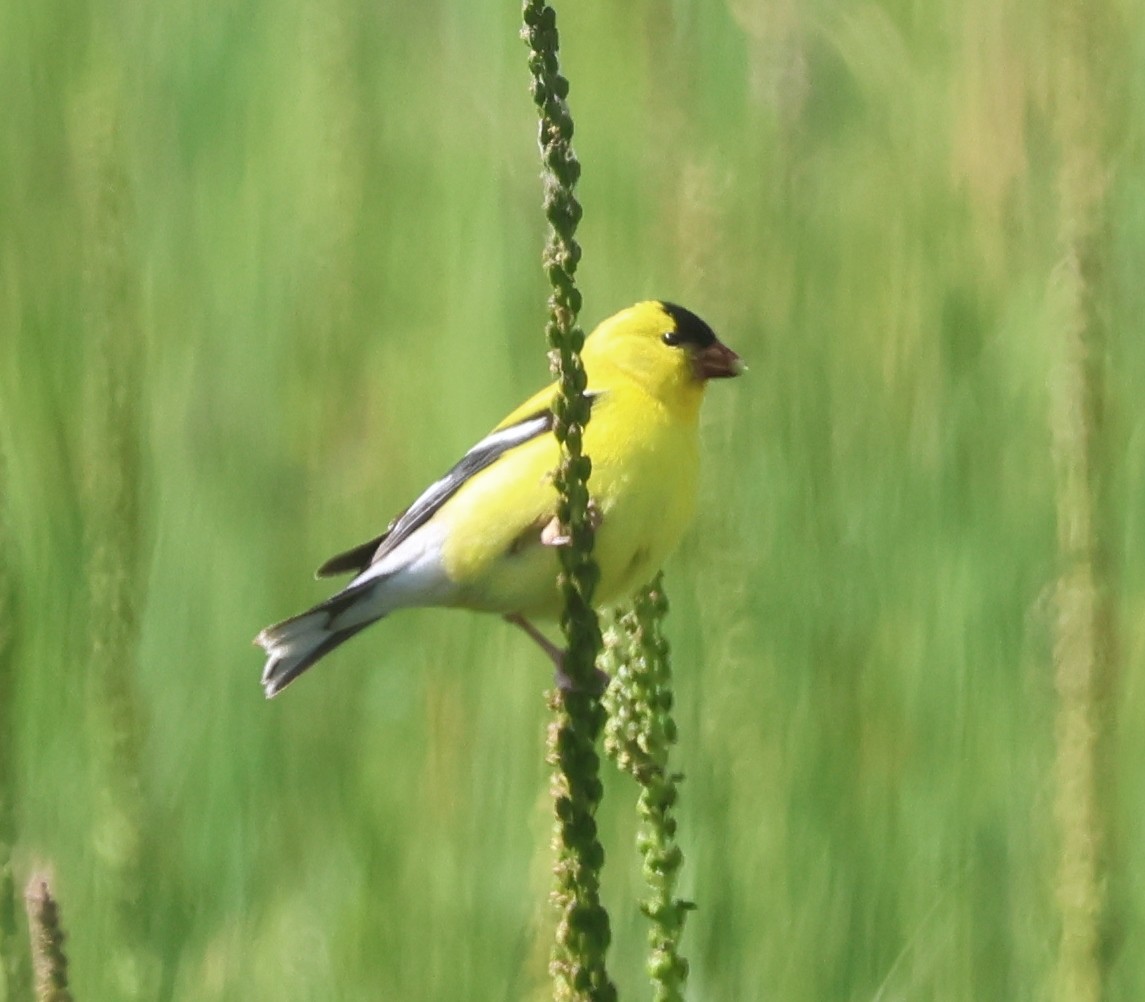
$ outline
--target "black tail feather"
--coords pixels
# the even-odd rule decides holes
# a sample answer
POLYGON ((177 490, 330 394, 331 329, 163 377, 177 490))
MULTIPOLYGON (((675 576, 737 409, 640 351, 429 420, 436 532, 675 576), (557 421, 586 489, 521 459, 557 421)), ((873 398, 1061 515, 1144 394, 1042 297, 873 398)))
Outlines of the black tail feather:
POLYGON ((361 609, 354 615, 354 608, 358 603, 369 602, 378 582, 370 581, 345 589, 308 610, 266 628, 256 637, 255 642, 265 650, 268 656, 261 680, 268 698, 274 696, 317 661, 380 617, 382 613, 364 613, 361 609), (340 618, 349 613, 349 625, 339 625, 340 618))
POLYGON ((262 677, 262 683, 267 699, 274 697, 320 659, 351 638, 367 626, 373 621, 331 633, 302 658, 272 657, 268 662, 262 677))

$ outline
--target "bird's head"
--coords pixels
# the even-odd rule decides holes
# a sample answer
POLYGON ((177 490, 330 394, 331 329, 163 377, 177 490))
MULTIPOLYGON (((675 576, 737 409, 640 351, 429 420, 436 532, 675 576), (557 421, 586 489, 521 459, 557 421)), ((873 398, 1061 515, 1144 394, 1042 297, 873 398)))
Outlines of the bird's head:
POLYGON ((601 323, 586 340, 582 355, 591 385, 610 369, 622 371, 659 399, 698 406, 708 379, 738 376, 745 369, 740 357, 718 339, 710 327, 694 313, 675 304, 658 301, 645 301, 623 310, 601 323))

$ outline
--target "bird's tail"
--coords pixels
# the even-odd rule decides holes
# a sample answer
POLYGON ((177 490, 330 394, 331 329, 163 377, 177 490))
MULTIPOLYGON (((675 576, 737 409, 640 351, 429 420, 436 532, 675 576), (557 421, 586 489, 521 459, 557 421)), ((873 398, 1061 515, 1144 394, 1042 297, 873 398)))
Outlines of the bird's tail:
POLYGON ((349 588, 307 611, 264 629, 255 639, 255 643, 263 648, 268 656, 261 680, 267 699, 275 696, 313 664, 364 628, 382 617, 383 613, 373 608, 375 583, 371 582, 363 586, 349 588))

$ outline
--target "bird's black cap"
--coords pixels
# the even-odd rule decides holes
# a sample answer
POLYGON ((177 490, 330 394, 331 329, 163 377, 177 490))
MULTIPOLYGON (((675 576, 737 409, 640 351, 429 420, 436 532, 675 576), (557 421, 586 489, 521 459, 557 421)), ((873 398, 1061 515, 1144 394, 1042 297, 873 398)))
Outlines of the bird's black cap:
POLYGON ((683 307, 669 302, 660 301, 663 310, 674 320, 679 343, 685 343, 694 345, 700 348, 706 348, 717 341, 716 336, 708 324, 695 314, 683 307))

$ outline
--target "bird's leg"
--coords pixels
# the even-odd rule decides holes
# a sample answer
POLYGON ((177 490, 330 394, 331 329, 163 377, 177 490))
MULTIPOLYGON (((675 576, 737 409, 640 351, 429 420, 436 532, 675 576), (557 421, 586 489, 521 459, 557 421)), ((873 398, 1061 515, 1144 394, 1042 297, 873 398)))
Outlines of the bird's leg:
POLYGON ((520 614, 505 614, 504 619, 524 631, 550 658, 558 670, 562 669, 565 652, 553 643, 538 629, 520 614))
MULTIPOLYGON (((555 671, 554 684, 563 692, 572 692, 578 689, 573 680, 564 670, 565 651, 553 643, 521 614, 505 614, 504 619, 524 631, 553 661, 555 671)), ((601 669, 595 669, 595 681, 598 687, 597 691, 602 693, 610 681, 609 675, 601 669)))

